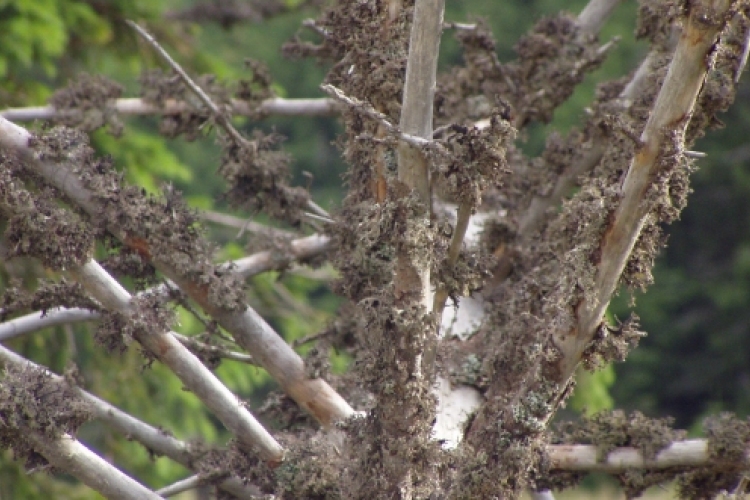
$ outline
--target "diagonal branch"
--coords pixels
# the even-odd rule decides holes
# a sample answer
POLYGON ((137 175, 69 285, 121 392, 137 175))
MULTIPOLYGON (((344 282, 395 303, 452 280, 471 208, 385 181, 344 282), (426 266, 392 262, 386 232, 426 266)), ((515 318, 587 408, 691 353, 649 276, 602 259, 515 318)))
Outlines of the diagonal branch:
MULTIPOLYGON (((211 98, 185 71, 153 37, 148 32, 133 21, 126 20, 126 23, 140 35, 169 65, 179 76, 190 90, 196 94, 201 101, 211 112, 215 121, 226 133, 232 139, 236 146, 243 148, 252 148, 250 141, 243 137, 237 129, 231 124, 231 114, 225 113, 215 104, 211 98)), ((315 214, 325 217, 329 217, 329 214, 311 200, 307 200, 307 205, 315 214)))
MULTIPOLYGON (((169 332, 140 333, 135 338, 177 375, 180 379, 216 416, 235 437, 243 448, 251 452, 257 451, 261 458, 272 464, 280 462, 283 458, 284 450, 232 393, 225 387, 207 367, 169 332)), ((108 309, 126 314, 133 312, 132 296, 98 264, 93 260, 70 272, 86 289, 91 295, 108 309)))
POLYGON ((595 289, 589 299, 584 299, 577 309, 578 324, 575 332, 559 332, 555 340, 564 355, 562 372, 564 380, 572 374, 586 346, 592 340, 652 206, 646 198, 657 173, 666 165, 678 160, 664 155, 681 153, 683 137, 699 92, 712 61, 710 56, 719 34, 725 27, 732 2, 728 0, 711 0, 692 4, 689 19, 682 33, 673 59, 648 121, 640 139, 641 145, 632 161, 622 188, 621 200, 601 241, 601 257, 597 269, 595 289))
MULTIPOLYGON (((308 378, 302 358, 250 307, 238 310, 215 304, 206 286, 198 281, 198 277, 178 270, 169 260, 163 249, 156 256, 148 241, 147 235, 127 234, 115 220, 106 220, 107 229, 125 244, 133 248, 176 284, 192 299, 217 320, 219 324, 233 335, 238 344, 250 353, 263 368, 280 384, 281 388, 324 426, 331 426, 334 422, 351 416, 354 412, 347 402, 323 380, 308 378)), ((37 158, 29 144, 32 135, 26 130, 0 117, 0 145, 16 151, 22 156, 26 166, 40 175, 48 182, 60 190, 92 217, 99 217, 104 211, 104 206, 70 169, 65 165, 37 158)))
POLYGON ((45 457, 53 466, 75 477, 88 486, 110 499, 127 500, 159 499, 163 498, 123 473, 67 433, 57 438, 51 438, 37 431, 29 431, 26 437, 33 443, 35 450, 45 457))
MULTIPOLYGON (((88 406, 94 418, 98 419, 120 434, 138 442, 151 451, 158 455, 165 456, 184 466, 189 469, 193 468, 194 459, 190 452, 190 445, 173 437, 162 429, 156 428, 141 421, 79 387, 73 387, 74 391, 88 406)), ((7 367, 12 366, 18 369, 26 368, 30 366, 38 370, 45 370, 52 380, 59 383, 63 381, 63 377, 53 374, 42 367, 30 361, 0 345, 0 362, 7 367)), ((241 498, 249 497, 258 493, 257 489, 251 486, 247 486, 238 478, 228 478, 219 483, 220 488, 241 498)))

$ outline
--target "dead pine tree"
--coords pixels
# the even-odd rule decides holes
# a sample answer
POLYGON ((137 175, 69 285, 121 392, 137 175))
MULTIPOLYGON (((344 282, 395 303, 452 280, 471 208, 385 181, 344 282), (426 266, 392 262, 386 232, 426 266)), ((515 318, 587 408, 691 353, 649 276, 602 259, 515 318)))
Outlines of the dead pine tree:
MULTIPOLYGON (((582 12, 542 18, 516 45, 517 60, 499 62, 492 34, 481 25, 444 19, 444 0, 340 0, 304 25, 318 36, 318 43, 291 41, 283 49, 289 57, 314 57, 329 65, 322 99, 283 99, 273 95, 268 75, 255 66, 253 82, 241 82, 234 94, 211 78, 193 78, 145 28, 128 21, 146 50, 155 52, 169 70, 143 74, 141 96, 124 98, 120 86, 101 77, 83 77, 54 95, 48 107, 0 110, 0 209, 5 227, 0 253, 6 265, 21 257, 34 259, 52 278, 30 291, 15 285, 4 292, 0 341, 29 334, 48 326, 96 320, 96 339, 111 356, 137 344, 148 362, 164 364, 233 437, 225 447, 190 444, 144 422, 86 391, 73 371, 60 376, 1 345, 0 441, 31 469, 50 468, 69 474, 109 498, 160 498, 206 485, 239 498, 391 499, 516 498, 526 491, 545 499, 551 490, 574 486, 587 470, 616 475, 631 498, 651 485, 677 479, 682 497, 700 498, 745 492, 750 423, 723 415, 706 422, 707 439, 688 439, 667 422, 613 411, 554 428, 549 424, 572 390, 576 371, 623 360, 643 335, 635 318, 609 325, 604 313, 617 290, 647 287, 666 224, 678 218, 689 197, 689 175, 702 155, 690 148, 732 102, 748 53, 750 2, 736 0, 641 3, 638 34, 650 42, 649 54, 629 76, 601 84, 581 126, 565 136, 550 136, 539 158, 523 155, 516 140, 529 125, 549 122, 554 112, 616 46, 598 37, 618 1, 591 0, 582 12), (117 132, 129 115, 159 115, 163 135, 199 138, 211 124, 223 151, 217 173, 227 182, 226 198, 235 208, 260 212, 294 229, 277 229, 215 213, 203 218, 254 232, 268 247, 231 263, 216 263, 198 215, 171 189, 155 197, 130 184, 89 145, 88 132, 105 125, 117 132), (347 300, 336 322, 305 342, 316 344, 304 360, 249 303, 243 281, 252 276, 312 260, 331 262, 340 273, 332 290, 347 300), (338 115, 345 129, 338 145, 348 166, 346 199, 333 215, 320 208, 305 189, 290 185, 288 158, 279 150, 277 136, 235 129, 233 117, 270 115, 338 115), (158 491, 103 460, 75 436, 90 418, 189 469, 194 475, 158 491), (281 391, 262 408, 290 424, 273 430, 255 416, 262 410, 240 402, 213 371, 220 361, 248 363, 269 373, 281 391), (214 342, 175 333, 172 301, 203 318, 214 342), (451 30, 463 49, 463 64, 437 73, 442 32, 451 30), (345 375, 331 375, 326 363, 330 348, 349 353, 354 360, 345 375), (32 131, 18 124, 36 118, 55 124, 32 131), (128 291, 121 282, 128 275, 138 287, 128 291), (97 253, 97 243, 107 248, 107 260, 97 253)), ((240 9, 242 19, 274 15, 284 8, 240 9)), ((204 10, 225 24, 242 21, 216 7, 204 10)), ((182 19, 198 7, 170 17, 182 19)))

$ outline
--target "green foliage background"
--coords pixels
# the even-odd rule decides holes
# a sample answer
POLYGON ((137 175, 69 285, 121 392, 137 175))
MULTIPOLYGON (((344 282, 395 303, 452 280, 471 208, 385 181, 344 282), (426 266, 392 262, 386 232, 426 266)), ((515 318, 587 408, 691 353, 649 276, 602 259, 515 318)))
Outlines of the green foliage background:
MULTIPOLYGON (((698 147, 709 154, 694 177, 695 192, 681 222, 670 228, 670 246, 655 269, 656 284, 637 298, 637 311, 649 336, 625 364, 582 376, 569 408, 592 411, 616 406, 639 409, 653 416, 674 415, 680 425, 691 426, 706 413, 729 409, 744 414, 750 410, 750 190, 750 150, 744 131, 750 127, 747 84, 726 119, 728 127, 705 138, 698 147)), ((315 97, 326 69, 312 61, 288 61, 281 58, 280 45, 296 33, 311 37, 298 26, 312 11, 294 10, 262 24, 243 24, 227 30, 215 25, 202 26, 163 22, 164 12, 191 4, 185 0, 0 0, 0 107, 43 105, 52 92, 81 72, 105 75, 125 85, 127 96, 137 95, 139 72, 160 65, 150 50, 138 41, 122 21, 129 18, 144 23, 191 74, 213 73, 227 83, 248 75, 243 61, 249 57, 267 63, 280 96, 315 97)), ((88 327, 78 326, 39 332, 10 343, 10 347, 58 372, 74 361, 86 376, 87 389, 148 422, 165 426, 183 440, 199 436, 209 442, 221 444, 228 437, 191 394, 182 390, 179 381, 159 365, 144 370, 142 356, 134 349, 122 356, 109 356, 93 343, 88 327)), ((102 131, 94 134, 94 144, 101 152, 111 154, 130 180, 155 193, 167 182, 180 189, 194 207, 222 209, 222 184, 215 173, 219 153, 210 136, 195 142, 161 139, 154 118, 128 118, 124 136, 116 140, 102 131)), ((275 129, 289 138, 284 148, 293 155, 296 183, 307 185, 309 171, 315 200, 334 210, 343 193, 341 176, 345 168, 331 142, 339 129, 333 118, 271 118, 260 123, 238 122, 241 127, 275 129)), ((289 340, 316 332, 331 318, 339 302, 322 283, 296 276, 264 275, 251 281, 251 302, 289 340), (303 308, 290 312, 281 304, 280 283, 303 308)), ((604 30, 601 41, 620 36, 619 45, 603 68, 590 77, 556 115, 553 124, 534 126, 524 138, 527 154, 539 152, 550 129, 564 131, 579 122, 599 80, 621 76, 635 68, 647 48, 633 39, 637 3, 625 0, 604 30)), ((447 0, 446 20, 463 22, 482 17, 490 24, 497 38, 500 60, 512 59, 514 42, 541 16, 565 8, 577 13, 586 2, 447 0)), ((164 486, 187 473, 167 459, 153 459, 139 446, 112 435, 107 429, 93 422, 83 429, 82 439, 153 487, 164 486)), ((0 454, 0 498, 92 498, 92 494, 71 480, 57 481, 36 474, 31 481, 5 451, 0 454)), ((227 361, 217 371, 230 388, 254 404, 273 386, 263 371, 227 361)), ((224 259, 242 256, 244 242, 234 232, 210 227, 210 235, 223 246, 217 257, 224 259)), ((457 44, 445 36, 440 68, 461 61, 457 44)), ((180 332, 198 334, 203 327, 186 311, 178 310, 180 332)), ((627 315, 627 293, 611 308, 617 317, 627 315)), ((5 284, 10 277, 4 271, 0 278, 5 284)))

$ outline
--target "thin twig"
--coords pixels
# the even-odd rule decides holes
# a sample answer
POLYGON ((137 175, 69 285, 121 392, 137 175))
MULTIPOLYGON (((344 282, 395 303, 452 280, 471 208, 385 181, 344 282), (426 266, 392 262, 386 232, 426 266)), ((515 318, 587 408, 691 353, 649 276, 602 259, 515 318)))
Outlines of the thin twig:
MULTIPOLYGON (((453 231, 445 264, 447 269, 451 269, 456 265, 467 231, 472 213, 472 206, 467 203, 462 203, 458 206, 456 225, 453 231)), ((445 287, 441 284, 438 288, 434 298, 434 309, 438 318, 442 318, 443 311, 448 297, 445 287)))
POLYGON ((322 222, 326 224, 335 224, 335 221, 328 216, 323 216, 316 214, 308 212, 306 212, 302 215, 307 218, 316 221, 322 222))
POLYGON ((324 330, 292 341, 292 346, 295 348, 310 343, 315 342, 331 334, 330 330, 324 330))
POLYGON ((209 354, 222 358, 257 366, 257 364, 251 355, 244 353, 229 350, 219 346, 212 345, 199 341, 192 337, 183 335, 176 332, 171 332, 173 336, 189 349, 195 353, 200 355, 209 354))
POLYGON ((434 148, 439 147, 438 143, 432 140, 404 133, 399 127, 390 122, 386 116, 382 113, 373 108, 370 104, 353 97, 348 96, 342 91, 333 85, 325 84, 319 87, 325 92, 345 104, 352 109, 382 124, 389 132, 397 137, 401 140, 415 147, 422 148, 434 148))
POLYGON ((249 143, 236 129, 231 123, 227 114, 223 113, 203 89, 195 82, 190 77, 174 59, 161 46, 156 39, 136 23, 130 20, 126 20, 126 23, 138 33, 169 65, 180 77, 183 81, 199 98, 210 110, 215 120, 238 145, 247 145, 249 143))
POLYGON ((295 233, 255 222, 251 220, 238 217, 213 211, 201 211, 199 214, 202 219, 213 223, 240 230, 240 236, 243 231, 248 231, 252 233, 275 237, 294 238, 298 236, 295 233))
MULTIPOLYGON (((332 116, 336 113, 339 106, 335 100, 330 98, 284 98, 274 97, 262 101, 256 105, 237 99, 231 99, 231 111, 234 115, 255 117, 266 115, 289 116, 332 116)), ((147 102, 140 98, 122 98, 112 101, 113 110, 123 115, 141 116, 178 114, 191 109, 188 103, 171 99, 167 99, 162 106, 147 102)), ((53 120, 65 115, 68 111, 50 106, 8 108, 0 111, 0 116, 15 122, 24 122, 38 120, 53 120)))
POLYGON ((171 497, 183 492, 195 489, 203 485, 214 481, 218 479, 223 475, 228 475, 228 472, 223 472, 210 475, 196 474, 187 478, 178 481, 168 486, 161 488, 155 492, 165 498, 171 497))

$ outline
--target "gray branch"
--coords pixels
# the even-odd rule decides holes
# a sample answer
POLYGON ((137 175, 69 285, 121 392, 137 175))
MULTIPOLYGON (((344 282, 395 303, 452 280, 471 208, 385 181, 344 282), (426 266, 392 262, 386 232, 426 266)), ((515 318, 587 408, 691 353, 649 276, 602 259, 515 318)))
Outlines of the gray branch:
MULTIPOLYGON (((167 261, 153 255, 151 261, 156 268, 171 280, 215 319, 224 328, 232 334, 239 345, 251 354, 256 361, 279 383, 282 389, 323 425, 327 427, 352 415, 354 411, 344 399, 322 379, 308 379, 302 358, 250 307, 240 312, 215 307, 201 291, 202 287, 184 276, 167 261)), ((29 145, 31 135, 27 130, 0 117, 0 145, 16 151, 22 156, 26 166, 40 175, 48 182, 62 191, 73 201, 90 214, 95 216, 103 212, 100 204, 66 165, 37 159, 29 145)), ((108 230, 122 241, 128 242, 127 235, 112 221, 108 221, 108 230)))
MULTIPOLYGON (((245 101, 235 99, 231 101, 233 114, 240 116, 274 115, 281 116, 334 116, 338 110, 335 100, 327 98, 310 98, 288 99, 275 97, 264 100, 256 108, 245 101)), ((116 111, 123 115, 142 116, 178 114, 189 110, 190 106, 186 102, 169 99, 163 108, 145 101, 140 98, 122 98, 114 101, 113 106, 116 111)), ((39 106, 34 107, 8 108, 0 111, 0 116, 14 122, 25 122, 37 120, 54 120, 66 111, 57 109, 52 106, 39 106)))

